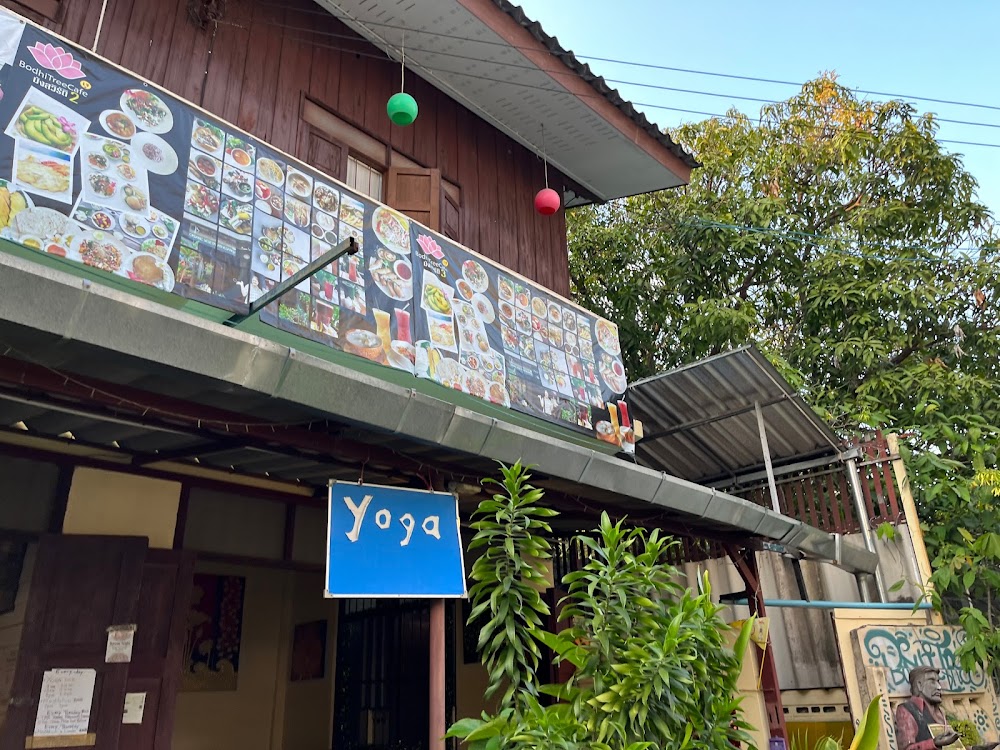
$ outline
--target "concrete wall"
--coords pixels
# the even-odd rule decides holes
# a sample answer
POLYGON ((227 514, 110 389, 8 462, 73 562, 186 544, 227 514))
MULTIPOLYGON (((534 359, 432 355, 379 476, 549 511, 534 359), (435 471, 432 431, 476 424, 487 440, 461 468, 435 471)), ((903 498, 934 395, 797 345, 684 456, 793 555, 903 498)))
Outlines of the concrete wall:
POLYGON ((334 699, 334 680, 336 659, 337 622, 338 602, 316 595, 323 590, 323 575, 302 573, 295 576, 292 582, 291 616, 286 619, 288 630, 283 640, 284 644, 291 644, 294 624, 327 620, 326 666, 323 680, 289 682, 289 668, 280 676, 285 688, 284 695, 283 748, 290 750, 328 750, 331 746, 334 699))
POLYGON ((283 706, 279 700, 287 677, 282 669, 287 663, 287 650, 283 637, 286 610, 291 596, 288 571, 206 564, 198 566, 199 572, 246 576, 246 583, 239 669, 236 690, 215 692, 179 692, 173 742, 174 750, 263 750, 280 747, 280 723, 283 706))
MULTIPOLYGON (((844 687, 844 678, 831 611, 819 609, 791 609, 772 607, 767 610, 773 652, 782 690, 830 690, 844 687)), ((855 577, 829 563, 805 560, 799 562, 805 591, 800 590, 794 571, 792 560, 776 553, 762 552, 757 554, 763 592, 766 599, 803 599, 848 602, 863 601, 855 577)), ((912 543, 904 525, 897 532, 893 540, 876 540, 884 580, 887 587, 903 580, 903 587, 889 596, 892 602, 912 602, 919 596, 920 585, 912 543)), ((744 591, 745 585, 734 565, 727 559, 718 559, 683 567, 690 582, 702 571, 708 571, 715 596, 744 591)), ((732 606, 728 619, 742 619, 749 615, 748 607, 732 606)), ((860 534, 845 536, 843 543, 863 547, 860 534)))

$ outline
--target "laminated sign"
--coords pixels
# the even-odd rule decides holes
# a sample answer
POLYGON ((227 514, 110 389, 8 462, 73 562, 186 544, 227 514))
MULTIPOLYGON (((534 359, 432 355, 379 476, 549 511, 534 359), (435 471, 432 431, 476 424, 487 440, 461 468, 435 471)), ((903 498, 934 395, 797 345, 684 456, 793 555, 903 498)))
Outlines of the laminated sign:
POLYGON ((462 598, 467 594, 456 496, 446 493, 334 482, 330 487, 326 589, 326 597, 462 598))

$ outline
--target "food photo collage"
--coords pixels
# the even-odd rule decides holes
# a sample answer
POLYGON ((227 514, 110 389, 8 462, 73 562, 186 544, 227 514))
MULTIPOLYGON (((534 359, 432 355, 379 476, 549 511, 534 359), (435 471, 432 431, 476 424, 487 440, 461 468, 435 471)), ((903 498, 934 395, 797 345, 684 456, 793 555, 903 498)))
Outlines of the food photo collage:
POLYGON ((169 127, 169 110, 147 110, 144 91, 126 88, 119 93, 115 106, 86 117, 33 85, 25 92, 6 119, 6 149, 10 170, 0 178, 0 235, 35 250, 74 261, 170 292, 175 288, 175 277, 168 261, 180 224, 171 212, 154 206, 150 197, 150 176, 167 170, 174 151, 155 133, 169 127))
POLYGON ((617 326, 586 311, 442 238, 417 232, 415 238, 419 263, 420 308, 424 311, 417 324, 416 373, 453 389, 556 422, 576 426, 610 443, 628 443, 632 434, 627 405, 621 398, 627 387, 617 326))

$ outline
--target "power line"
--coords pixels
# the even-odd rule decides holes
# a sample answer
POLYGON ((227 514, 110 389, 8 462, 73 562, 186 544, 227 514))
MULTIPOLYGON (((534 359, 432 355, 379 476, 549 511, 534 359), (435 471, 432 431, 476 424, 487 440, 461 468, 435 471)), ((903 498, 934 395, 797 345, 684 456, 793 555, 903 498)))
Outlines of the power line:
MULTIPOLYGON (((776 79, 686 68, 575 53, 569 52, 579 59, 596 61, 632 67, 763 83, 801 87, 804 83, 776 79)), ((296 9, 295 13, 332 17, 342 22, 354 21, 365 25, 415 34, 421 34, 435 38, 469 41, 466 36, 441 32, 424 30, 388 23, 357 19, 350 19, 324 9, 309 10, 305 9, 296 9)), ((957 106, 976 108, 1000 112, 1000 106, 980 103, 862 89, 852 89, 857 93, 874 96, 921 101, 957 106)), ((496 41, 485 39, 476 39, 474 43, 514 49, 521 51, 536 51, 534 47, 522 46, 502 41, 496 41)), ((261 2, 264 6, 285 10, 287 6, 277 3, 261 2)), ((639 85, 631 82, 612 81, 626 85, 639 85)), ((440 54, 446 54, 435 50, 428 50, 440 54)))
POLYGON ((917 257, 883 256, 867 254, 861 255, 852 251, 851 247, 844 247, 844 244, 853 245, 857 248, 865 247, 877 249, 886 247, 886 243, 860 242, 848 238, 791 230, 786 230, 749 225, 739 225, 698 217, 678 220, 677 224, 697 228, 715 228, 751 234, 765 234, 805 243, 825 245, 838 245, 833 250, 858 257, 867 258, 889 262, 907 261, 914 262, 945 263, 960 260, 978 262, 983 251, 997 249, 978 246, 963 246, 947 248, 935 248, 924 245, 903 245, 895 246, 899 251, 916 252, 925 252, 929 254, 948 253, 958 254, 953 256, 917 257))
MULTIPOLYGON (((560 95, 599 100, 606 100, 601 94, 574 94, 568 91, 516 81, 503 81, 493 77, 458 71, 448 68, 442 68, 420 65, 420 69, 430 72, 443 73, 487 82, 497 85, 506 85, 560 95)), ((399 64, 381 53, 370 53, 339 45, 321 43, 307 37, 297 37, 291 36, 291 40, 305 43, 315 47, 349 53, 358 56, 394 65, 399 64)), ((693 110, 646 102, 633 102, 633 106, 660 110, 699 115, 722 119, 734 119, 733 115, 693 110)), ((996 143, 934 138, 937 143, 993 148, 1000 148, 1000 143, 996 143)), ((848 128, 834 125, 810 126, 813 130, 833 130, 837 132, 865 132, 860 128, 848 128)), ((269 23, 269 26, 307 32, 311 34, 316 33, 299 27, 286 27, 269 23)), ((218 24, 246 30, 244 26, 220 20, 218 24)))
MULTIPOLYGON (((653 83, 644 83, 640 81, 629 81, 617 78, 605 78, 605 83, 613 83, 623 86, 631 86, 696 96, 706 96, 733 101, 753 102, 763 104, 778 104, 782 100, 768 99, 763 97, 721 93, 716 91, 703 91, 699 89, 689 89, 653 83)), ((312 35, 352 41, 357 40, 354 34, 344 34, 333 31, 319 31, 314 29, 286 24, 267 24, 275 28, 301 32, 312 35)), ((464 55, 454 52, 409 46, 410 52, 424 52, 440 56, 477 63, 484 61, 480 58, 470 55, 464 55)), ((935 115, 936 121, 950 123, 954 125, 967 125, 971 127, 1000 129, 1000 124, 970 120, 956 120, 935 115)), ((537 66, 511 62, 490 62, 494 65, 521 70, 538 71, 537 66)), ((426 70, 447 70, 458 75, 463 74, 447 69, 436 69, 421 65, 426 70)), ((839 107, 824 107, 819 107, 828 111, 836 111, 839 107)))
MULTIPOLYGON (((689 74, 780 85, 792 86, 801 88, 805 83, 751 76, 707 71, 654 64, 620 60, 580 54, 578 58, 628 66, 689 74)), ((1000 111, 1000 106, 904 94, 898 94, 855 88, 856 93, 874 96, 921 101, 942 104, 1000 111)))

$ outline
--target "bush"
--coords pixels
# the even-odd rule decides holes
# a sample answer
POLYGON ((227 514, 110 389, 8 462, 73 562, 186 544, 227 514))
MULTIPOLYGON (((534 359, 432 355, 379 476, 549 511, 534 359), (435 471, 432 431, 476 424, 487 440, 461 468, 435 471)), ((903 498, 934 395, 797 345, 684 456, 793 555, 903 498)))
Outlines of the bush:
POLYGON ((681 750, 730 750, 736 742, 749 743, 735 690, 752 623, 745 623, 734 650, 726 645, 726 625, 712 600, 707 575, 696 592, 676 585, 677 570, 665 560, 674 543, 654 531, 627 528, 603 514, 597 534, 579 539, 591 555, 587 566, 563 578, 568 590, 563 615, 572 625, 556 635, 543 629, 542 618, 548 611, 533 585, 542 577, 538 561, 548 557, 548 518, 556 514, 537 505, 543 493, 529 485, 527 472, 519 463, 502 469, 504 491, 481 504, 476 514, 474 547, 485 547, 486 553, 473 565, 473 618, 490 615, 478 643, 490 676, 489 695, 507 685, 499 713, 458 721, 448 732, 476 750, 560 749, 635 750, 667 746, 681 750), (565 685, 538 684, 539 642, 576 668, 565 685), (553 705, 542 705, 542 693, 558 699, 553 705))

